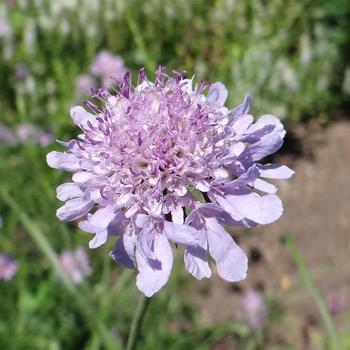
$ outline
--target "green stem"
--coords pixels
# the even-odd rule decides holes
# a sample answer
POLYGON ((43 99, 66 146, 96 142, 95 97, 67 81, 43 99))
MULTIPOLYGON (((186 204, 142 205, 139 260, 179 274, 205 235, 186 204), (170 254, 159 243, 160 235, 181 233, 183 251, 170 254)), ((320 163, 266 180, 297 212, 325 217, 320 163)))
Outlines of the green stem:
POLYGON ((155 69, 155 65, 153 61, 150 57, 146 48, 146 46, 142 36, 142 34, 137 22, 135 21, 133 17, 130 13, 130 11, 127 11, 126 16, 127 23, 129 28, 131 32, 137 48, 140 52, 142 54, 145 65, 148 71, 153 73, 155 69))
POLYGON ((341 348, 339 342, 336 328, 328 311, 324 301, 317 288, 307 268, 297 247, 289 234, 285 234, 284 237, 286 245, 297 268, 307 289, 312 297, 317 307, 326 329, 329 335, 332 346, 330 347, 335 350, 340 350, 341 348))
POLYGON ((151 298, 145 297, 142 293, 139 298, 139 301, 133 317, 128 339, 127 346, 126 350, 134 350, 138 339, 139 339, 140 328, 142 324, 143 319, 148 307, 151 298))

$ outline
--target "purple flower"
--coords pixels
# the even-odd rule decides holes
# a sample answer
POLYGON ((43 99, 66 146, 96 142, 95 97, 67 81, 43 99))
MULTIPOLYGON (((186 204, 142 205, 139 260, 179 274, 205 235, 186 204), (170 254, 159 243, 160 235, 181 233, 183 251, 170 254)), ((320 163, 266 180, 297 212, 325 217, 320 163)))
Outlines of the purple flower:
POLYGON ((342 301, 339 295, 337 294, 331 294, 327 296, 326 301, 327 307, 329 311, 333 318, 336 318, 341 312, 343 307, 342 306, 342 301))
POLYGON ((14 145, 17 143, 17 139, 15 135, 11 129, 0 123, 0 146, 3 145, 14 145))
POLYGON ((15 76, 18 81, 25 81, 28 77, 28 70, 27 65, 23 64, 20 63, 15 66, 15 76))
POLYGON ((72 120, 82 131, 78 138, 61 144, 67 148, 66 152, 51 152, 46 156, 49 166, 74 173, 71 182, 60 185, 57 189, 57 198, 66 203, 56 211, 58 218, 63 221, 72 221, 85 217, 79 224, 81 229, 95 236, 89 243, 90 248, 96 248, 104 244, 111 235, 118 239, 111 256, 121 265, 138 270, 136 286, 147 296, 151 296, 164 286, 169 278, 173 262, 173 255, 169 241, 184 247, 184 259, 186 270, 198 279, 211 276, 211 269, 208 263, 208 254, 215 261, 219 275, 230 283, 246 278, 247 256, 225 230, 222 224, 238 227, 250 227, 260 224, 272 223, 282 215, 282 203, 275 193, 277 188, 265 180, 271 178, 289 178, 294 172, 287 167, 277 164, 259 164, 262 158, 277 151, 282 144, 285 131, 279 120, 271 115, 262 116, 255 124, 249 112, 250 96, 241 105, 229 111, 224 105, 228 92, 222 83, 218 82, 209 87, 202 82, 194 86, 192 81, 175 72, 175 77, 168 77, 161 67, 157 70, 155 82, 150 82, 142 69, 139 74, 139 84, 135 87, 131 86, 129 73, 126 73, 117 93, 113 96, 105 89, 97 90, 95 97, 102 107, 88 101, 86 105, 95 113, 90 113, 80 106, 71 109, 72 120), (205 199, 205 204, 199 198, 205 199))
POLYGON ((111 88, 115 83, 114 79, 118 80, 122 80, 126 70, 123 59, 119 56, 113 55, 108 51, 104 50, 97 54, 96 58, 91 65, 91 73, 101 78, 102 82, 102 86, 105 88, 111 88))
POLYGON ((96 83, 94 79, 88 74, 82 74, 77 77, 75 81, 76 88, 79 94, 80 95, 84 96, 91 95, 91 91, 96 88, 96 83))
POLYGON ((16 272, 18 267, 18 263, 12 258, 9 255, 0 253, 0 280, 7 280, 5 281, 11 280, 14 276, 16 272))
POLYGON ((10 33, 10 27, 8 23, 5 18, 1 18, 0 16, 0 38, 6 38, 10 33))
POLYGON ((75 284, 79 284, 83 281, 85 277, 91 275, 91 269, 88 257, 82 248, 78 248, 73 252, 65 251, 60 254, 59 258, 63 267, 68 274, 71 279, 75 284))
POLYGON ((258 330, 262 328, 267 320, 268 312, 267 306, 265 303, 264 298, 262 294, 258 292, 253 290, 248 290, 245 294, 240 301, 240 318, 249 325, 250 328, 254 330, 258 330))
POLYGON ((21 144, 38 144, 43 147, 46 147, 53 142, 53 137, 51 133, 47 131, 42 131, 37 128, 32 124, 26 123, 21 123, 23 124, 18 124, 15 130, 15 134, 17 138, 17 141, 21 144))

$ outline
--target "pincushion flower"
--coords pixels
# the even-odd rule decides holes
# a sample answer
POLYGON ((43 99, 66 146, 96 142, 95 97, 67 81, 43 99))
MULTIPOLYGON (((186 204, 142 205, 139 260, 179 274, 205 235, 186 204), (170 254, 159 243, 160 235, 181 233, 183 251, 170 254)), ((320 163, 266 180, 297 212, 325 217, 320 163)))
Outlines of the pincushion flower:
POLYGON ((246 322, 252 330, 258 330, 263 328, 267 320, 268 316, 268 307, 265 302, 264 297, 260 292, 253 290, 248 290, 242 297, 240 301, 239 315, 241 320, 246 322))
POLYGON ((282 144, 285 133, 283 126, 276 117, 269 115, 263 116, 255 122, 249 111, 251 100, 249 95, 240 106, 230 110, 224 106, 228 93, 224 85, 218 82, 209 86, 202 82, 195 84, 176 71, 172 77, 165 74, 163 68, 159 66, 154 83, 148 80, 143 69, 139 73, 138 84, 133 88, 128 72, 114 95, 100 88, 93 97, 97 102, 88 101, 86 105, 91 109, 91 113, 79 106, 71 109, 72 120, 82 131, 78 138, 61 144, 67 148, 66 152, 50 152, 47 156, 47 162, 51 167, 72 172, 72 182, 60 185, 57 189, 57 198, 66 203, 56 211, 58 218, 63 221, 73 221, 84 218, 79 224, 80 229, 94 235, 89 244, 90 248, 96 248, 102 245, 111 237, 117 237, 115 249, 110 253, 114 260, 126 267, 138 269, 136 285, 146 296, 151 296, 162 288, 169 278, 173 262, 173 256, 170 242, 184 247, 184 263, 188 272, 198 279, 211 276, 211 269, 208 263, 208 254, 215 261, 219 275, 231 283, 245 278, 247 269, 247 256, 222 226, 245 227, 271 223, 280 217, 283 209, 280 199, 275 195, 276 187, 265 180, 272 178, 289 178, 293 173, 287 166, 276 164, 259 164, 260 160, 278 150, 282 144))
POLYGON ((125 67, 123 59, 119 56, 113 54, 106 50, 101 50, 97 55, 91 65, 90 69, 91 73, 96 76, 101 78, 102 86, 105 88, 111 88, 115 84, 115 80, 121 80, 126 71, 126 67, 125 67))
POLYGON ((91 269, 88 257, 83 249, 79 247, 74 251, 64 251, 59 255, 59 259, 64 269, 67 273, 70 278, 73 282, 73 283, 78 284, 82 282, 86 277, 91 275, 91 269))
POLYGON ((0 253, 0 281, 3 280, 8 281, 12 279, 15 275, 17 271, 18 268, 18 264, 16 260, 15 260, 10 256, 6 254, 2 253, 0 253))

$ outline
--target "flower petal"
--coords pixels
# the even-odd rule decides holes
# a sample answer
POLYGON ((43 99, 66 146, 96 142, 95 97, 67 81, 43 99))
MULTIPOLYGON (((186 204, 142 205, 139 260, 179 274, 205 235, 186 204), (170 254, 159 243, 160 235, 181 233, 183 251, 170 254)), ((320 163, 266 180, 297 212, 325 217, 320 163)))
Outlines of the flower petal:
POLYGON ((86 220, 80 222, 79 227, 83 230, 90 233, 95 233, 95 237, 89 242, 89 247, 93 249, 98 247, 102 245, 107 241, 108 233, 107 227, 111 222, 114 218, 116 214, 115 213, 113 207, 109 206, 102 208, 98 209, 97 211, 86 220))
POLYGON ((211 276, 211 270, 207 260, 207 240, 206 236, 205 231, 201 230, 201 237, 200 245, 196 247, 186 247, 184 255, 184 261, 186 270, 197 279, 208 278, 211 276))
POLYGON ((135 264, 134 263, 135 259, 134 252, 135 245, 135 241, 130 235, 126 234, 124 234, 117 242, 114 249, 110 252, 110 256, 118 263, 123 266, 131 269, 135 268, 135 264))
POLYGON ((283 125, 280 120, 280 119, 275 116, 269 114, 261 116, 254 125, 255 128, 258 129, 262 128, 268 125, 274 125, 273 133, 277 134, 283 139, 286 133, 286 132, 283 125))
POLYGON ((183 224, 182 225, 166 221, 165 220, 164 225, 164 232, 167 237, 172 241, 178 244, 181 244, 185 246, 190 246, 195 247, 199 245, 200 236, 200 232, 189 225, 183 224))
POLYGON ((126 230, 128 223, 129 223, 124 214, 122 211, 118 211, 115 215, 115 216, 108 226, 107 228, 109 236, 110 235, 114 235, 119 236, 123 234, 126 230))
POLYGON ((259 164, 258 167, 259 168, 260 176, 266 178, 283 179, 287 179, 291 177, 295 172, 288 167, 284 165, 276 164, 264 164, 266 165, 259 164))
POLYGON ((86 111, 83 107, 79 106, 74 106, 76 107, 71 108, 70 113, 71 117, 75 124, 82 128, 82 129, 87 127, 87 122, 90 121, 93 125, 95 121, 96 123, 96 116, 86 111))
POLYGON ((256 193, 248 190, 237 190, 234 194, 223 197, 217 196, 216 199, 222 208, 230 214, 234 220, 238 221, 246 218, 260 224, 268 224, 274 222, 282 215, 283 209, 281 200, 276 195, 270 194, 264 196, 260 196, 256 193))
POLYGON ((88 220, 81 221, 78 226, 83 230, 89 233, 93 233, 106 229, 115 216, 115 214, 114 210, 112 206, 108 206, 108 207, 101 208, 97 210, 94 214, 89 217, 88 220))
POLYGON ((151 226, 143 228, 139 234, 138 233, 137 244, 137 249, 140 255, 142 255, 145 260, 149 261, 156 260, 154 250, 154 241, 157 234, 157 232, 154 227, 151 226))
POLYGON ((158 234, 154 240, 154 251, 155 257, 159 262, 160 264, 151 266, 148 261, 144 259, 143 255, 139 253, 138 249, 136 249, 136 254, 137 268, 139 272, 137 276, 136 283, 138 289, 142 292, 148 297, 150 297, 160 290, 167 282, 169 278, 173 263, 173 256, 172 252, 171 247, 166 236, 162 234, 158 234))
POLYGON ((208 95, 206 99, 209 104, 211 104, 216 107, 220 107, 224 106, 224 104, 227 98, 228 94, 228 92, 225 86, 221 82, 217 82, 215 83, 210 85, 208 95))
POLYGON ((83 191, 81 190, 80 186, 74 183, 65 183, 57 187, 56 191, 57 195, 57 198, 61 201, 66 201, 73 198, 80 197, 83 195, 83 191))
POLYGON ((182 206, 178 205, 175 205, 173 209, 171 210, 171 214, 173 223, 178 224, 180 225, 184 223, 184 214, 182 206))
POLYGON ((274 133, 270 133, 265 136, 259 141, 255 143, 249 147, 249 150, 252 156, 252 161, 256 161, 260 160, 265 157, 276 152, 282 145, 283 144, 283 140, 279 135, 274 133))
POLYGON ((80 168, 79 159, 74 155, 70 153, 53 151, 49 153, 48 153, 46 158, 47 160, 47 164, 51 167, 56 169, 60 169, 68 171, 75 171, 80 170, 80 168))
POLYGON ((236 179, 226 184, 225 184, 224 188, 225 192, 229 193, 233 191, 242 186, 252 183, 259 177, 260 173, 256 166, 254 165, 249 168, 247 172, 245 172, 240 176, 236 179))
POLYGON ((218 220, 211 218, 213 219, 206 219, 207 234, 209 250, 210 254, 215 261, 219 275, 224 279, 231 282, 239 281, 245 279, 248 266, 248 258, 241 248, 236 244, 232 238, 217 221, 218 220))
POLYGON ((254 181, 254 185, 255 189, 260 190, 260 191, 273 194, 277 192, 277 190, 276 186, 268 182, 261 179, 257 179, 254 181))
POLYGON ((204 278, 208 278, 211 277, 211 270, 207 260, 207 257, 200 248, 188 248, 190 249, 185 249, 184 258, 185 267, 188 272, 197 279, 200 280, 204 278))
POLYGON ((236 118, 232 121, 232 125, 231 128, 235 133, 237 135, 241 135, 245 133, 245 132, 250 126, 254 121, 254 117, 252 115, 248 114, 244 114, 236 118))
POLYGON ((62 221, 73 221, 87 214, 92 208, 94 204, 94 202, 89 199, 84 199, 80 197, 72 199, 71 199, 67 201, 66 202, 63 206, 58 209, 56 213, 57 217, 62 221))
POLYGON ((251 108, 252 101, 252 97, 249 95, 247 95, 244 99, 243 103, 232 109, 229 113, 229 115, 234 117, 235 118, 239 116, 248 114, 251 108))

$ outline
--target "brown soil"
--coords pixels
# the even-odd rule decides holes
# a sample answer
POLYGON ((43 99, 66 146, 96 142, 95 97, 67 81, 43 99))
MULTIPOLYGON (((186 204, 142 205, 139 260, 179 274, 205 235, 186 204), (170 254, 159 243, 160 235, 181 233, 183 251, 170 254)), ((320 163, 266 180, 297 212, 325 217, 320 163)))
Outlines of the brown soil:
MULTIPOLYGON (((280 196, 284 203, 285 211, 281 219, 274 224, 236 233, 235 237, 250 257, 250 265, 247 279, 241 283, 230 285, 216 276, 209 280, 195 283, 195 301, 199 306, 203 323, 211 324, 232 319, 237 314, 237 305, 241 292, 250 288, 258 288, 264 291, 265 295, 273 297, 283 312, 282 321, 274 325, 272 333, 276 333, 276 337, 282 336, 285 342, 297 349, 301 348, 302 333, 306 326, 317 330, 322 328, 322 321, 312 299, 305 287, 287 249, 283 243, 282 235, 288 231, 298 248, 320 292, 325 299, 334 296, 339 298, 344 313, 350 311, 350 185, 350 122, 340 121, 325 129, 315 126, 293 128, 294 132, 287 142, 278 161, 287 164, 297 172, 292 179, 278 182, 280 196)), ((342 314, 335 321, 341 326, 342 314)))

